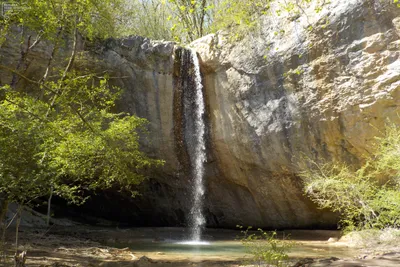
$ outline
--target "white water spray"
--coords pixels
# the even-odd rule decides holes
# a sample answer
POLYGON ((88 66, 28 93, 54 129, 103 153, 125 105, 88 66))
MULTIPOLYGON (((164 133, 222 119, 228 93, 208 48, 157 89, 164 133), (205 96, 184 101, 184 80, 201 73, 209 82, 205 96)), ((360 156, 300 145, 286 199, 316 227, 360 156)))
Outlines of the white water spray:
POLYGON ((190 239, 195 242, 200 242, 201 238, 201 234, 205 223, 205 218, 203 214, 203 198, 205 191, 203 178, 204 176, 204 162, 206 161, 205 140, 205 124, 204 119, 205 107, 203 93, 203 88, 198 57, 195 51, 190 51, 194 70, 195 92, 195 105, 194 116, 195 120, 194 125, 194 154, 191 158, 191 162, 193 167, 193 176, 194 182, 192 200, 192 206, 190 216, 191 235, 190 239))

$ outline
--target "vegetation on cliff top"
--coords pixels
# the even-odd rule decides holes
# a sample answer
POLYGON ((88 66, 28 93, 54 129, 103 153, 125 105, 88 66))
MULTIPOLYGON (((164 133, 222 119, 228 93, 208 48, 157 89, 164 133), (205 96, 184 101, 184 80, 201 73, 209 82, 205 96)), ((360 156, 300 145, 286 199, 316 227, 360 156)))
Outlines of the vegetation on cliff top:
MULTIPOLYGON (((319 13, 324 7, 332 1, 325 0, 299 0, 295 1, 273 0, 253 0, 249 1, 239 0, 149 0, 145 1, 141 0, 126 0, 128 1, 132 16, 126 25, 125 34, 135 34, 140 35, 154 39, 172 40, 183 43, 188 43, 207 34, 216 32, 220 30, 225 30, 230 34, 233 39, 237 39, 257 30, 261 25, 261 17, 274 15, 279 17, 285 12, 289 14, 291 19, 296 19, 302 15, 306 15, 306 9, 311 6, 315 13, 319 13), (274 4, 275 8, 271 8, 274 4)), ((398 0, 389 0, 394 4, 400 7, 398 0)), ((312 30, 312 25, 309 25, 309 30, 312 30)))
POLYGON ((298 15, 304 12, 304 8, 312 2, 316 2, 315 9, 316 13, 320 11, 327 1, 313 0, 284 1, 270 0, 255 0, 251 1, 235 0, 152 0, 148 1, 138 0, 132 0, 130 6, 132 9, 133 19, 127 28, 127 32, 145 36, 154 39, 174 40, 183 43, 188 43, 207 34, 221 30, 227 30, 235 39, 242 37, 250 32, 254 31, 260 24, 260 18, 264 15, 272 15, 272 13, 279 15, 283 12, 288 12, 294 16, 298 15), (277 3, 278 8, 271 12, 271 5, 273 2, 277 3))
MULTIPOLYGON (((294 1, 272 0, 254 0, 250 1, 236 0, 147 0, 65 1, 9 0, 3 1, 18 6, 35 6, 35 9, 28 8, 30 12, 27 17, 19 18, 34 29, 41 29, 45 24, 46 28, 56 28, 63 24, 75 24, 74 20, 70 19, 72 14, 64 13, 62 9, 57 8, 62 2, 65 6, 72 3, 77 9, 68 12, 79 12, 80 8, 85 10, 77 24, 78 29, 86 36, 105 38, 106 37, 118 37, 130 35, 138 35, 154 39, 173 40, 182 43, 188 43, 207 34, 221 30, 225 30, 235 39, 240 38, 259 28, 262 16, 271 15, 280 16, 284 13, 288 13, 291 19, 296 19, 302 15, 306 15, 307 8, 312 7, 315 13, 319 13, 331 1, 323 0, 300 0, 294 1), (46 10, 53 10, 59 9, 51 15, 46 10)), ((399 0, 389 0, 395 5, 400 6, 399 0)), ((308 28, 312 31, 312 24, 308 28)))

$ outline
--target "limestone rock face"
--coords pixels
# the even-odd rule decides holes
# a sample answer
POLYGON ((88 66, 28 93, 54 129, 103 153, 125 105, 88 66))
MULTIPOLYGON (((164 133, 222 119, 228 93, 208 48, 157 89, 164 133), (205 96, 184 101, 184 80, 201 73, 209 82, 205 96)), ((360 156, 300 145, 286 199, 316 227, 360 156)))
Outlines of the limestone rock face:
POLYGON ((329 214, 317 212, 301 193, 301 182, 296 176, 299 170, 298 166, 304 156, 329 160, 341 160, 353 164, 359 164, 373 149, 374 137, 381 135, 386 122, 399 123, 400 85, 400 35, 399 31, 400 11, 395 5, 378 1, 340 0, 332 2, 326 10, 318 14, 309 9, 304 11, 309 15, 294 20, 287 16, 271 17, 264 20, 260 32, 232 45, 223 34, 211 35, 196 41, 192 44, 199 52, 205 72, 205 85, 210 114, 212 147, 217 173, 209 178, 210 195, 208 200, 211 214, 218 214, 218 224, 231 225, 238 221, 245 225, 264 225, 272 227, 303 227, 329 224, 334 219, 329 214), (222 183, 229 184, 233 190, 226 190, 222 183))
MULTIPOLYGON (((345 161, 352 164, 359 164, 364 156, 372 151, 374 137, 381 134, 385 122, 399 123, 400 85, 400 10, 392 4, 381 1, 338 0, 329 5, 324 11, 317 13, 311 7, 305 11, 306 15, 294 19, 285 14, 265 18, 260 31, 239 42, 231 42, 228 36, 222 33, 207 36, 191 44, 201 58, 208 114, 208 161, 206 165, 207 196, 205 210, 209 226, 234 227, 238 224, 277 228, 298 227, 322 227, 333 226, 338 218, 334 214, 319 210, 302 194, 298 166, 304 156, 320 159, 345 161)), ((120 80, 128 90, 119 107, 147 118, 150 122, 149 142, 146 147, 151 154, 166 159, 166 166, 144 186, 143 196, 135 201, 137 218, 155 224, 174 224, 183 222, 190 205, 190 178, 186 175, 176 131, 178 125, 175 110, 177 103, 173 59, 176 46, 171 43, 156 43, 141 39, 127 39, 105 51, 106 62, 128 79, 120 80)))

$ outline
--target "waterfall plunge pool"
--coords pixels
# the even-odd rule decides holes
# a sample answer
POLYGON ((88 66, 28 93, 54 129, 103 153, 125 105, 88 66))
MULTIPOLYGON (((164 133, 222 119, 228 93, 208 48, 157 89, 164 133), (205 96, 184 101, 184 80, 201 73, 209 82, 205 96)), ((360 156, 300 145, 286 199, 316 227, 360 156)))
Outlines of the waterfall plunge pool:
MULTIPOLYGON (((140 255, 159 261, 235 261, 239 261, 250 256, 246 254, 246 250, 240 241, 240 231, 220 229, 205 229, 203 239, 199 242, 189 241, 190 235, 188 230, 184 228, 135 228, 122 230, 125 234, 117 239, 108 240, 107 245, 121 248, 128 247, 132 250, 134 254, 140 255)), ((330 237, 336 238, 340 236, 340 231, 312 230, 291 230, 289 231, 279 232, 277 236, 290 235, 290 240, 296 242, 295 246, 291 248, 288 254, 292 259, 307 258, 328 258, 332 257, 345 258, 351 258, 358 254, 357 250, 346 246, 345 244, 338 242, 327 242, 330 237)))

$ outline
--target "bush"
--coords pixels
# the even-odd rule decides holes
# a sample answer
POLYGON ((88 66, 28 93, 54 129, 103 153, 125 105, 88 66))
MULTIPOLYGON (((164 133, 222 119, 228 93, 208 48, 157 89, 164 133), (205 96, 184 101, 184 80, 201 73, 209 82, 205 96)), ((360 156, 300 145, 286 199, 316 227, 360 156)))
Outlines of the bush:
POLYGON ((343 163, 334 162, 330 163, 322 163, 309 160, 306 167, 300 174, 303 179, 304 185, 304 191, 308 197, 321 208, 328 208, 341 214, 341 224, 346 230, 377 229, 382 229, 388 227, 400 227, 400 181, 399 177, 400 173, 400 129, 394 125, 390 125, 387 129, 385 136, 377 139, 376 150, 371 157, 365 159, 365 164, 359 168, 354 169, 343 163))
MULTIPOLYGON (((242 243, 246 249, 246 252, 252 256, 250 260, 251 264, 254 264, 258 266, 263 266, 263 264, 267 264, 267 266, 275 266, 280 267, 289 266, 289 257, 287 253, 294 243, 284 238, 281 240, 277 238, 277 231, 266 232, 259 228, 258 229, 258 233, 250 233, 251 227, 249 227, 245 230, 242 230, 243 237, 241 239, 242 243)), ((237 226, 241 229, 244 228, 241 226, 237 226)))

